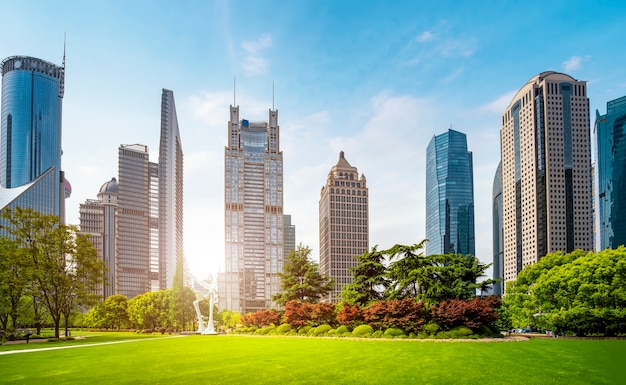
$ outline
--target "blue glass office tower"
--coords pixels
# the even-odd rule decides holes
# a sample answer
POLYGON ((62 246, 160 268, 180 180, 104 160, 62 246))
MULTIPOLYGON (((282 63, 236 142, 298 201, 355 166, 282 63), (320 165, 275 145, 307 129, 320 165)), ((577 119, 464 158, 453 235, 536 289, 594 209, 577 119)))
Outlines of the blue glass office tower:
POLYGON ((433 137, 427 148, 426 175, 426 237, 428 241, 425 248, 426 255, 454 253, 475 255, 474 217, 473 172, 473 158, 467 147, 466 135, 450 129, 445 133, 433 137))
POLYGON ((1 62, 2 76, 1 129, 0 138, 0 184, 2 188, 0 195, 0 208, 16 205, 31 208, 45 214, 58 215, 64 222, 64 195, 65 183, 61 167, 61 133, 62 101, 64 89, 64 66, 59 66, 40 59, 26 56, 12 56, 1 62), (28 195, 20 198, 20 194, 28 195))
POLYGON ((614 248, 626 244, 626 104, 626 96, 607 102, 607 113, 603 115, 596 111, 595 131, 597 143, 596 162, 598 181, 597 195, 598 203, 599 237, 601 249, 614 248))

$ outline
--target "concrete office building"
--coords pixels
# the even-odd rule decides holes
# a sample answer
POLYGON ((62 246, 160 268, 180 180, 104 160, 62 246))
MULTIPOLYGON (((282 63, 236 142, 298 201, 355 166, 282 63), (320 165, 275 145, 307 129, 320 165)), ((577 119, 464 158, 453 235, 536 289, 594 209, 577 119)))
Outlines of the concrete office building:
POLYGON ((284 215, 283 219, 284 235, 284 247, 283 256, 286 257, 293 251, 296 249, 296 227, 292 224, 291 219, 291 215, 284 215))
POLYGON ((456 253, 466 255, 475 255, 474 203, 473 184, 473 160, 472 153, 468 151, 466 135, 451 129, 444 133, 433 137, 429 143, 426 155, 426 237, 429 241, 425 245, 425 255, 456 253))
MULTIPOLYGON (((495 174, 492 191, 492 200, 493 204, 492 208, 493 242, 493 262, 492 266, 493 276, 494 279, 501 279, 505 276, 503 270, 504 266, 503 227, 502 176, 502 165, 500 162, 495 174)), ((503 282, 499 281, 493 285, 493 295, 502 295, 504 291, 503 288, 503 282)))
POLYGON ((597 185, 597 191, 599 231, 598 237, 600 250, 615 248, 626 244, 626 96, 607 102, 607 114, 601 115, 597 110, 594 129, 597 147, 596 155, 597 185))
POLYGON ((368 190, 365 175, 359 176, 357 168, 351 166, 341 151, 336 165, 332 167, 328 175, 326 183, 321 190, 319 208, 320 273, 336 280, 336 285, 325 300, 329 302, 338 302, 343 286, 352 282, 352 273, 349 269, 358 265, 358 261, 354 257, 362 254, 369 250, 369 229, 368 190))
POLYGON ((268 121, 255 122, 240 118, 239 106, 230 106, 230 119, 228 123, 228 144, 225 149, 225 270, 218 278, 219 296, 219 309, 237 311, 243 314, 276 307, 270 297, 280 291, 280 279, 278 275, 283 269, 284 248, 283 221, 283 155, 280 149, 280 135, 277 110, 269 110, 268 121))
POLYGON ((576 249, 592 250, 592 199, 589 100, 587 96, 586 82, 577 80, 568 75, 551 71, 541 73, 530 79, 516 94, 502 115, 501 141, 502 167, 502 192, 504 271, 505 282, 516 279, 518 273, 527 265, 537 261, 548 253, 559 251, 570 252, 576 249))

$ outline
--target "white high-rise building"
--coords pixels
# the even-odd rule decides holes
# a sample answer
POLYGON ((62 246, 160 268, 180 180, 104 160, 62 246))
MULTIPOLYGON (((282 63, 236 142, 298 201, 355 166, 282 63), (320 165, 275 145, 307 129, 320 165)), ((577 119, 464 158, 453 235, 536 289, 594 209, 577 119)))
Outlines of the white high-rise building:
POLYGON ((589 103, 586 88, 586 82, 577 80, 566 74, 554 72, 543 72, 530 79, 516 94, 502 116, 501 140, 502 172, 502 210, 504 265, 503 273, 505 281, 515 280, 519 272, 527 265, 535 262, 548 253, 559 251, 570 252, 576 249, 592 250, 592 194, 589 103))
POLYGON ((230 106, 230 120, 228 124, 228 144, 225 150, 225 269, 219 278, 219 308, 246 313, 276 307, 270 297, 280 291, 280 280, 278 273, 282 273, 283 263, 283 155, 279 145, 279 127, 277 122, 278 110, 269 110, 268 121, 255 122, 239 118, 239 107, 230 106))

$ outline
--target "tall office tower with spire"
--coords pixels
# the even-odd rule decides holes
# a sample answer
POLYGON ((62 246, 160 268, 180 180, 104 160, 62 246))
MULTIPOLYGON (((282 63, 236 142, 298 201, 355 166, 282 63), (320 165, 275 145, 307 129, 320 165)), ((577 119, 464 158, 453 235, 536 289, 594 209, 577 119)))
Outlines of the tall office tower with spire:
POLYGON ((331 168, 325 184, 321 189, 319 207, 320 272, 325 276, 333 278, 337 283, 325 300, 329 302, 339 302, 343 286, 352 282, 352 273, 349 268, 357 266, 358 262, 354 257, 368 251, 369 244, 368 190, 364 174, 359 177, 357 168, 351 166, 341 151, 336 165, 331 168))
POLYGON ((607 102, 607 113, 603 116, 596 110, 595 133, 597 142, 596 161, 596 166, 598 182, 597 189, 599 232, 599 245, 601 250, 609 248, 616 248, 626 243, 626 96, 607 102))
POLYGON ((159 277, 161 289, 171 288, 178 264, 182 269, 183 259, 183 160, 182 144, 178 124, 173 92, 163 88, 161 107, 161 123, 158 171, 158 209, 159 269, 159 277))
POLYGON ((474 218, 473 173, 473 160, 472 153, 467 150, 466 134, 450 129, 445 133, 433 137, 427 147, 426 162, 426 237, 429 241, 425 244, 425 255, 456 253, 466 255, 475 255, 474 218))
MULTIPOLYGON (((2 72, 2 92, 0 150, 0 208, 19 206, 23 208, 30 208, 41 213, 59 216, 61 223, 65 221, 65 208, 66 184, 61 167, 62 100, 64 92, 65 65, 59 66, 43 60, 26 56, 14 56, 4 59, 0 65, 2 72)), ((69 194, 69 183, 67 189, 69 194)))
POLYGON ((586 88, 586 82, 577 80, 566 74, 549 71, 534 76, 518 91, 502 115, 501 137, 504 271, 505 282, 516 279, 518 273, 527 265, 535 262, 548 253, 559 251, 570 252, 576 249, 592 250, 592 195, 589 103, 586 88))
POLYGON ((240 119, 239 106, 230 106, 230 120, 228 124, 228 144, 225 150, 225 269, 219 278, 219 308, 237 311, 243 314, 276 306, 270 298, 280 290, 280 279, 278 274, 283 271, 283 155, 279 143, 278 110, 269 110, 269 120, 265 122, 254 122, 244 119, 240 119))

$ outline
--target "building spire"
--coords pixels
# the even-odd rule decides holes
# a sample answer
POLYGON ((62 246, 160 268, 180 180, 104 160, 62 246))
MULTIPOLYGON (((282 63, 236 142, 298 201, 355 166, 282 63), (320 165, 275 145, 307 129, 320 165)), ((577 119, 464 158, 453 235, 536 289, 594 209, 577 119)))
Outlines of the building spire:
POLYGON ((63 56, 60 77, 60 83, 59 94, 60 98, 63 98, 64 94, 64 87, 66 59, 66 32, 64 32, 64 43, 63 56))
POLYGON ((275 110, 274 103, 274 81, 272 81, 272 110, 275 110))
POLYGON ((234 75, 233 82, 233 107, 237 106, 236 105, 236 78, 234 75))

